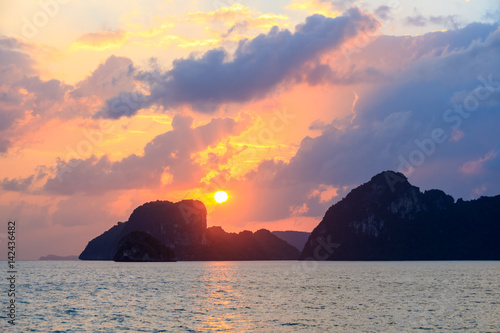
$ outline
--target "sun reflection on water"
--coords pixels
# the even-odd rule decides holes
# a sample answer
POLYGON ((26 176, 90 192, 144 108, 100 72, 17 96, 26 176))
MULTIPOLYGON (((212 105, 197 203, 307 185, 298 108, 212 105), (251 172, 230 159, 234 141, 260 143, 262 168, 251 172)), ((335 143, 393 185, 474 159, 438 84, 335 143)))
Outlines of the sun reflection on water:
POLYGON ((212 330, 233 330, 239 327, 244 327, 245 318, 243 309, 245 309, 246 303, 242 294, 236 290, 239 282, 238 276, 240 272, 235 262, 209 262, 205 265, 205 269, 200 277, 200 282, 201 294, 205 296, 198 299, 200 309, 206 312, 203 323, 201 323, 200 327, 210 328, 212 330))

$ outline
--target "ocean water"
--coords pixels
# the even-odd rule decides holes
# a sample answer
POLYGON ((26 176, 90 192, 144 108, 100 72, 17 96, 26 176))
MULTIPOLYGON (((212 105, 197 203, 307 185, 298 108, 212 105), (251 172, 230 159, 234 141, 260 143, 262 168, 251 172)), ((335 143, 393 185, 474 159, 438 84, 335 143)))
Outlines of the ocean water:
MULTIPOLYGON (((17 326, 7 325, 6 307, 2 306, 0 331, 27 332, 117 332, 121 331, 144 332, 227 332, 403 332, 407 331, 470 332, 500 332, 500 262, 300 262, 294 261, 134 263, 92 262, 87 261, 59 262, 26 261, 18 263, 17 326)), ((3 292, 1 304, 6 305, 7 294, 3 292)))

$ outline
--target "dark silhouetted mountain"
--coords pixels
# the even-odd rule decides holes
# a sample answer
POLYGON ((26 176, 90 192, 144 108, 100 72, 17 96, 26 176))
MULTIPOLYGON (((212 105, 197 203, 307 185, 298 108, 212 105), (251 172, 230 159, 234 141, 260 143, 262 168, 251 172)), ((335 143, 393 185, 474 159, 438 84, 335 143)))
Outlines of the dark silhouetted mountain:
POLYGON ((74 260, 78 260, 78 256, 76 255, 65 256, 61 256, 49 254, 50 255, 40 257, 39 260, 46 261, 57 261, 74 260))
POLYGON ((156 238, 160 243, 173 251, 177 260, 195 260, 203 252, 201 246, 206 244, 206 208, 202 202, 194 200, 184 200, 176 203, 164 201, 149 202, 135 209, 127 222, 121 222, 99 236, 91 240, 79 258, 83 260, 113 260, 118 251, 120 240, 134 231, 139 231, 147 233, 156 238))
POLYGON ((147 233, 142 231, 133 231, 120 240, 116 254, 114 256, 113 260, 121 262, 156 262, 175 261, 175 257, 173 251, 169 248, 161 244, 159 240, 147 233))
POLYGON ((272 233, 281 239, 286 241, 288 243, 296 248, 301 252, 304 247, 304 246, 308 239, 311 233, 310 232, 290 231, 273 231, 272 233))
POLYGON ((439 190, 420 192, 419 188, 411 185, 403 174, 387 170, 375 176, 368 182, 351 191, 344 199, 329 208, 320 224, 313 230, 301 254, 301 259, 330 260, 500 260, 500 196, 490 197, 482 197, 476 200, 468 201, 459 200, 455 203, 452 197, 439 190))
POLYGON ((119 222, 110 229, 99 236, 90 241, 82 253, 80 254, 79 259, 84 260, 112 260, 115 254, 118 247, 119 242, 124 235, 123 230, 126 223, 119 222))
POLYGON ((219 227, 206 228, 206 208, 202 202, 193 200, 184 200, 177 203, 173 203, 166 201, 149 202, 135 209, 127 222, 119 223, 101 235, 91 240, 79 258, 83 260, 149 261, 188 260, 279 260, 298 259, 300 252, 292 246, 266 230, 262 229, 254 233, 247 231, 237 233, 227 233, 219 227), (149 248, 146 243, 153 244, 149 248))
POLYGON ((227 233, 219 226, 207 228, 207 238, 210 245, 207 250, 203 260, 294 260, 298 259, 300 252, 294 247, 265 229, 261 229, 253 233, 250 231, 244 231, 237 233, 227 233))

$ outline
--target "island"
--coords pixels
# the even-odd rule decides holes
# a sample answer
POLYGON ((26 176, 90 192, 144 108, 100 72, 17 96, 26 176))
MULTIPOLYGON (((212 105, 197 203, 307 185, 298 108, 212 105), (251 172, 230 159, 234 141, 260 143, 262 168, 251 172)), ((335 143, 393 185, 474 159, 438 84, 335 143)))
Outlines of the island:
POLYGON ((301 260, 361 260, 365 261, 378 260, 500 260, 500 195, 493 197, 482 197, 476 200, 466 201, 459 199, 455 202, 454 198, 440 190, 435 189, 421 192, 419 188, 411 185, 402 173, 386 171, 372 177, 370 181, 354 189, 342 200, 330 207, 319 224, 312 232, 301 254, 301 260))
POLYGON ((237 233, 229 233, 217 226, 207 228, 206 215, 206 208, 201 201, 193 200, 184 200, 176 203, 165 201, 156 201, 147 203, 135 209, 127 222, 119 222, 106 232, 90 241, 78 258, 82 260, 90 260, 141 261, 174 261, 178 260, 189 261, 235 260, 297 260, 300 254, 299 250, 264 228, 255 232, 245 231, 237 233))

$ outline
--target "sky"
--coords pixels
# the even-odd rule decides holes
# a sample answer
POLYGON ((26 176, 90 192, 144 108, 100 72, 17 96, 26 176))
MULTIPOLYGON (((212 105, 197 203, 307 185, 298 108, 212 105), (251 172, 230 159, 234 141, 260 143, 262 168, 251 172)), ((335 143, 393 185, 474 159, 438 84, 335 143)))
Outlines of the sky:
POLYGON ((208 226, 220 225, 228 232, 259 229, 312 231, 329 207, 343 198, 348 192, 384 170, 400 171, 422 191, 437 188, 464 200, 500 194, 500 2, 492 0, 432 0, 417 1, 294 0, 122 1, 70 0, 0 1, 0 217, 6 230, 0 230, 1 255, 6 253, 7 220, 17 220, 17 259, 34 260, 47 254, 78 255, 90 240, 121 221, 126 221, 134 208, 148 201, 194 199, 202 200, 208 208, 208 226), (212 195, 222 189, 230 196, 226 202, 218 205, 212 195))

